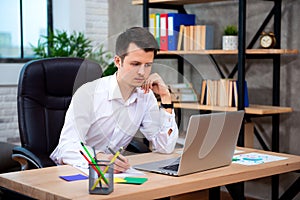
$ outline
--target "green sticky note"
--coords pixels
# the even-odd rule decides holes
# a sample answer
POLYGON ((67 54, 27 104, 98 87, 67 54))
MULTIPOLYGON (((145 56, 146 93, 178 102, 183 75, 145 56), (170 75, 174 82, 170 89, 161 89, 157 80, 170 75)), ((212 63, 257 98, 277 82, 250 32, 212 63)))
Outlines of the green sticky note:
POLYGON ((142 184, 148 180, 148 178, 134 177, 127 177, 123 179, 127 181, 126 182, 122 182, 122 183, 127 184, 138 184, 138 185, 142 184))

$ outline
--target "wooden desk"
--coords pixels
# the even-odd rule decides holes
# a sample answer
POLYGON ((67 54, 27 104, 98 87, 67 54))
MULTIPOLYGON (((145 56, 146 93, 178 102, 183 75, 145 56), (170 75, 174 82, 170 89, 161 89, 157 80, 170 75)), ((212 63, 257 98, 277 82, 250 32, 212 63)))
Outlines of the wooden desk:
MULTIPOLYGON (((247 166, 236 164, 232 164, 229 166, 197 173, 180 177, 174 177, 152 173, 145 173, 149 180, 142 185, 137 185, 115 184, 114 192, 109 195, 89 195, 88 190, 88 180, 67 182, 59 178, 60 175, 73 175, 81 172, 70 166, 64 166, 52 167, 40 169, 0 174, 0 186, 8 189, 13 190, 31 197, 39 199, 123 199, 152 199, 181 194, 210 188, 238 182, 250 180, 293 171, 300 169, 300 156, 277 153, 244 148, 239 148, 243 153, 252 152, 257 152, 286 157, 289 159, 251 166, 247 166)), ((146 154, 140 154, 128 157, 131 163, 136 164, 173 156, 177 154, 168 155, 150 153, 146 154)))

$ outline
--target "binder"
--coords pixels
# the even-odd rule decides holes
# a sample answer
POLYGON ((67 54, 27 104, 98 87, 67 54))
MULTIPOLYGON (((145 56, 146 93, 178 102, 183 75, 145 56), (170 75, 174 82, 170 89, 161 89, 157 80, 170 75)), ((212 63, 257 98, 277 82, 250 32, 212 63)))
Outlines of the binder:
POLYGON ((167 21, 168 17, 168 14, 167 13, 163 13, 161 14, 160 15, 160 50, 164 50, 167 51, 168 49, 168 19, 167 21))
POLYGON ((156 14, 153 13, 149 15, 149 30, 156 39, 156 14))
POLYGON ((155 15, 156 18, 155 19, 156 24, 155 29, 155 38, 157 42, 159 47, 160 47, 160 15, 161 14, 157 13, 155 15))
POLYGON ((172 13, 168 13, 168 50, 177 50, 178 39, 178 35, 180 30, 180 25, 184 25, 187 26, 191 25, 195 25, 195 15, 193 14, 172 13))

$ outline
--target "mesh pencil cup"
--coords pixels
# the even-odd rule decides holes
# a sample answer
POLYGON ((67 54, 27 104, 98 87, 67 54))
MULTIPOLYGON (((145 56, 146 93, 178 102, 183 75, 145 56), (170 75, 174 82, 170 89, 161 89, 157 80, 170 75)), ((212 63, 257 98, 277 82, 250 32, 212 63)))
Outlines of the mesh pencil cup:
POLYGON ((114 189, 114 184, 113 180, 114 172, 114 165, 109 163, 109 161, 98 161, 96 165, 94 164, 89 164, 89 193, 92 194, 105 194, 103 195, 110 194, 114 189), (102 177, 99 168, 104 176, 104 178, 102 177))

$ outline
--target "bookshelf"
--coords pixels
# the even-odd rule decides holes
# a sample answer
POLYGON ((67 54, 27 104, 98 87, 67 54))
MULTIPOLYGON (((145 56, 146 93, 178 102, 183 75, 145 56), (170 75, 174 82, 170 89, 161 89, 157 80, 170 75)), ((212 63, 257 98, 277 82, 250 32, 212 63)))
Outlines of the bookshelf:
MULTIPOLYGON (((280 109, 279 96, 280 93, 279 88, 280 81, 278 77, 280 72, 280 55, 295 55, 300 52, 296 49, 280 49, 280 41, 281 1, 271 0, 269 1, 274 1, 274 8, 272 9, 276 24, 274 21, 274 32, 277 37, 277 46, 273 49, 252 49, 251 41, 246 49, 245 40, 245 32, 246 22, 245 18, 246 12, 246 6, 244 1, 240 0, 239 3, 239 50, 223 50, 219 49, 192 51, 160 51, 158 55, 165 58, 181 55, 238 55, 238 63, 237 67, 239 87, 239 96, 243 97, 244 91, 243 92, 245 76, 245 64, 247 56, 255 58, 266 59, 273 59, 273 98, 272 106, 255 106, 255 113, 252 108, 244 108, 243 98, 238 98, 242 102, 238 102, 238 108, 228 108, 227 110, 245 110, 246 114, 259 114, 257 115, 271 114, 275 115, 272 121, 273 127, 272 140, 272 151, 279 151, 279 118, 278 114, 293 112, 291 108, 287 109, 280 109)), ((173 6, 182 6, 186 4, 193 4, 217 2, 232 2, 232 0, 132 0, 132 5, 143 5, 144 22, 149 20, 148 14, 146 15, 145 10, 148 13, 149 8, 175 9, 173 6)), ((224 108, 218 108, 204 105, 196 106, 194 105, 190 107, 185 104, 178 104, 176 108, 185 108, 190 109, 195 108, 199 110, 209 110, 222 111, 227 109, 224 108)), ((253 40, 258 40, 259 34, 257 33, 253 40)), ((176 7, 178 11, 182 11, 183 7, 176 7)), ((179 70, 182 74, 182 66, 179 66, 179 70)), ((145 28, 148 25, 144 23, 145 28)), ((244 141, 242 137, 240 141, 244 141)), ((258 32, 262 32, 259 29, 258 32)), ((264 27, 259 28, 263 29, 264 27)))
MULTIPOLYGON (((169 55, 183 55, 188 54, 195 55, 199 54, 200 55, 206 55, 210 54, 217 55, 236 55, 238 54, 238 50, 228 50, 214 49, 212 50, 208 50, 188 51, 162 51, 158 52, 158 54, 169 55)), ((246 49, 246 55, 249 54, 259 55, 260 54, 262 55, 267 54, 271 55, 276 54, 286 54, 295 55, 299 53, 300 52, 296 49, 246 49)))
MULTIPOLYGON (((190 4, 201 3, 218 2, 225 1, 233 1, 231 0, 149 0, 149 3, 158 3, 163 4, 180 5, 190 4)), ((135 5, 141 5, 143 4, 143 0, 132 0, 132 4, 135 5)))
MULTIPOLYGON (((288 107, 273 106, 261 105, 250 104, 249 107, 245 107, 245 112, 246 114, 259 115, 266 115, 279 114, 288 113, 292 112, 292 108, 288 107)), ((198 103, 174 103, 174 108, 179 108, 197 110, 201 110, 220 111, 237 111, 237 107, 229 107, 215 106, 201 105, 198 103)))
MULTIPOLYGON (((222 107, 201 105, 197 103, 175 103, 175 108, 217 111, 224 111, 245 110, 246 115, 249 117, 253 115, 264 116, 272 116, 272 140, 271 149, 264 149, 279 152, 279 126, 280 122, 279 115, 284 113, 288 113, 292 112, 292 108, 280 106, 280 60, 282 55, 292 55, 300 53, 297 49, 281 49, 281 12, 282 0, 268 0, 268 2, 273 2, 273 6, 269 13, 248 45, 245 44, 246 39, 246 18, 247 6, 245 0, 238 0, 238 42, 238 50, 224 50, 218 49, 194 51, 160 51, 159 56, 166 58, 176 58, 176 55, 208 55, 212 57, 214 55, 238 55, 237 64, 234 70, 230 73, 229 78, 233 76, 232 74, 237 73, 239 90, 238 107, 222 107), (248 107, 244 107, 244 98, 245 66, 246 60, 251 58, 260 59, 271 59, 273 64, 273 69, 272 105, 251 105, 248 107), (252 49, 255 43, 259 38, 261 33, 270 21, 273 16, 274 20, 274 33, 277 41, 274 49, 252 49)), ((218 2, 234 2, 231 0, 132 0, 133 5, 143 5, 143 23, 144 27, 148 27, 149 8, 175 9, 179 12, 185 13, 183 5, 188 4, 196 4, 218 2)), ((279 185, 279 177, 277 176, 272 177, 272 199, 277 199, 279 195, 278 191, 279 185)), ((239 145, 243 146, 244 142, 244 125, 242 125, 240 136, 238 142, 239 145)), ((182 73, 183 71, 183 61, 180 61, 181 65, 178 64, 178 71, 182 73)), ((266 147, 266 145, 261 146, 266 147)))

